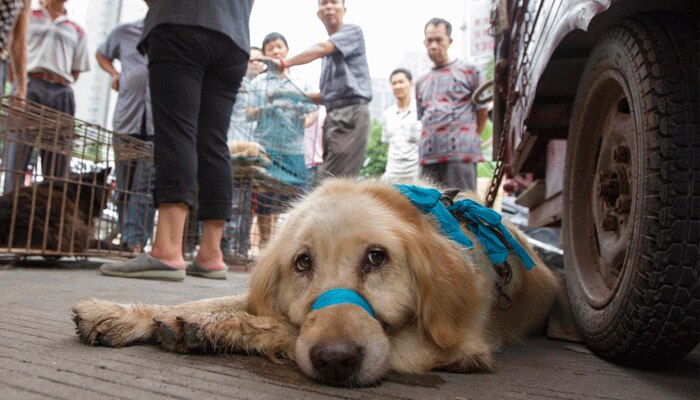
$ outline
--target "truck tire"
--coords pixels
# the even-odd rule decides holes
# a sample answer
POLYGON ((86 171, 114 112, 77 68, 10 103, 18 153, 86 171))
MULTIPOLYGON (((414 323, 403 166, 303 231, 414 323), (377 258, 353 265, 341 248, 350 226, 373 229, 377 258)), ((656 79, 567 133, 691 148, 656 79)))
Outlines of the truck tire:
POLYGON ((700 340, 700 91, 698 53, 698 23, 685 20, 681 15, 657 13, 632 17, 623 21, 606 33, 593 50, 583 73, 574 104, 568 139, 563 208, 563 241, 567 286, 576 320, 589 348, 604 358, 630 365, 649 367, 678 360, 692 350, 700 340))

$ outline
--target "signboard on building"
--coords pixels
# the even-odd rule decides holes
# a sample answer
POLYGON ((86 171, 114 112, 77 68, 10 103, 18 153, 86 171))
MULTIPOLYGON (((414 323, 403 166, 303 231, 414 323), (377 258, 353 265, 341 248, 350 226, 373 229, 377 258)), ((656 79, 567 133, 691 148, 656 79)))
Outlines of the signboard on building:
POLYGON ((484 66, 493 58, 494 48, 494 39, 489 33, 491 26, 490 16, 491 0, 464 0, 464 22, 462 27, 465 46, 464 51, 464 57, 484 66))

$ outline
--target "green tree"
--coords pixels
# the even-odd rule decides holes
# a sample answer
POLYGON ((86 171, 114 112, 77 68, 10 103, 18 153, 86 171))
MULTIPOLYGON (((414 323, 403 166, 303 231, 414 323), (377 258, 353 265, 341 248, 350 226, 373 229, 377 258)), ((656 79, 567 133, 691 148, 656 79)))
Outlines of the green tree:
POLYGON ((359 174, 360 177, 377 177, 382 175, 385 170, 387 159, 388 145, 381 142, 382 128, 382 124, 374 118, 371 122, 370 133, 367 149, 365 155, 365 160, 362 168, 359 174))

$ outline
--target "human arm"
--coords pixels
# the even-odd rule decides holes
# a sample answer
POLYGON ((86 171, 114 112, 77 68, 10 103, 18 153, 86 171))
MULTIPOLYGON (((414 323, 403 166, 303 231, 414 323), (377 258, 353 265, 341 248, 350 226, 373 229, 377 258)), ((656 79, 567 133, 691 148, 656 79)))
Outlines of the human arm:
POLYGON ((482 109, 478 109, 476 113, 477 115, 477 135, 481 135, 486 125, 486 124, 488 117, 488 109, 484 108, 482 109))
POLYGON ((315 60, 334 53, 337 49, 334 43, 327 39, 326 41, 320 42, 312 46, 300 53, 292 57, 285 59, 283 65, 286 67, 291 67, 293 66, 307 64, 315 60))
POLYGON ((29 19, 30 7, 30 0, 25 0, 23 9, 19 15, 13 29, 11 43, 12 75, 13 79, 17 86, 15 96, 21 98, 25 98, 27 89, 27 73, 26 69, 27 59, 27 51, 26 38, 29 19))
POLYGON ((119 73, 113 65, 113 61, 109 59, 103 55, 98 51, 96 53, 96 57, 99 67, 109 74, 112 79, 112 83, 111 86, 114 91, 119 91, 119 73))

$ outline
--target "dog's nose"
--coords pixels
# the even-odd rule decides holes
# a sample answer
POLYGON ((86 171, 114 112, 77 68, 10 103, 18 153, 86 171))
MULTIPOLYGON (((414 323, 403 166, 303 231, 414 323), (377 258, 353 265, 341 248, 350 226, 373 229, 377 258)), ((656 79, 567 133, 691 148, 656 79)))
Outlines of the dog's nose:
POLYGON ((332 382, 341 383, 347 380, 357 372, 363 359, 363 348, 355 343, 349 342, 333 342, 331 343, 323 343, 314 345, 310 350, 309 356, 316 371, 325 379, 332 382))

